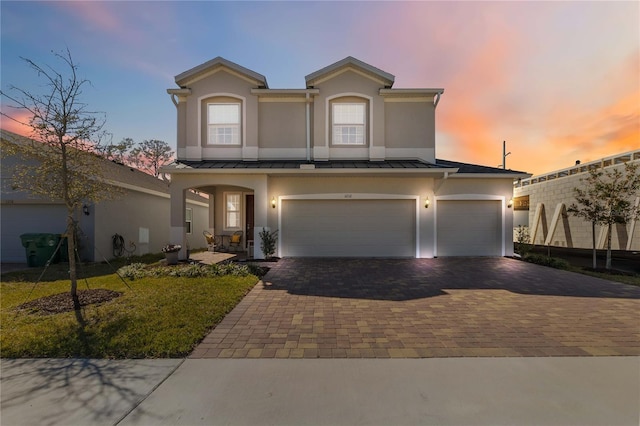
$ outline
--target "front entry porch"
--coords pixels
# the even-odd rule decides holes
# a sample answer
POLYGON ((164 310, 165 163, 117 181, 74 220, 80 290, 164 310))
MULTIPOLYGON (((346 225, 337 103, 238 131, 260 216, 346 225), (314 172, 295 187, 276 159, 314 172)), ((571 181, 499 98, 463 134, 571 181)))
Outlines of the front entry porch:
POLYGON ((231 253, 260 259, 264 257, 260 249, 258 234, 263 228, 267 228, 267 193, 266 176, 253 175, 231 176, 189 175, 175 174, 171 184, 171 226, 169 238, 171 244, 181 244, 183 248, 180 253, 180 259, 187 259, 186 249, 189 245, 189 239, 199 242, 193 246, 204 246, 208 242, 204 234, 212 236, 216 246, 208 244, 213 251, 231 253), (209 199, 208 223, 191 226, 191 233, 187 234, 185 220, 185 199, 188 191, 195 191, 209 199))

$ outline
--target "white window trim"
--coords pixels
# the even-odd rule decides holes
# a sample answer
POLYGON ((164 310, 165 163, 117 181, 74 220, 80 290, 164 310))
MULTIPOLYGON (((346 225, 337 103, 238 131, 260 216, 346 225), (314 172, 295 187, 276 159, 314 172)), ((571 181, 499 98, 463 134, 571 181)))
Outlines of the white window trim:
POLYGON ((226 97, 236 99, 241 103, 241 126, 240 145, 213 145, 205 144, 205 146, 214 147, 212 146, 222 147, 227 146, 237 148, 238 146, 245 147, 246 145, 246 98, 232 93, 222 92, 212 93, 206 94, 197 98, 197 133, 198 147, 202 146, 202 105, 202 101, 209 98, 220 97, 226 97))
MULTIPOLYGON (((338 98, 347 97, 354 97, 368 100, 369 107, 368 112, 368 117, 365 117, 365 130, 368 125, 369 129, 366 133, 364 144, 355 144, 351 145, 347 144, 337 144, 341 148, 346 147, 359 148, 371 146, 373 139, 373 124, 374 120, 373 111, 373 97, 361 93, 353 92, 345 92, 330 96, 325 99, 325 147, 331 147, 331 143, 333 128, 333 122, 331 112, 332 101, 338 98)), ((352 104, 356 102, 348 102, 352 104)))
POLYGON ((231 192, 223 192, 223 215, 224 231, 233 231, 242 230, 243 225, 243 213, 242 215, 243 207, 243 201, 242 192, 236 191, 231 192), (235 227, 231 227, 228 223, 228 219, 227 198, 230 195, 237 195, 239 198, 238 215, 239 213, 239 226, 235 227))
POLYGON ((187 228, 189 228, 191 232, 186 232, 187 235, 191 235, 193 232, 193 209, 187 207, 185 210, 185 228, 187 223, 188 223, 191 225, 187 228), (188 214, 186 214, 190 211, 191 213, 191 220, 188 220, 188 214))
POLYGON ((367 124, 367 117, 366 102, 335 102, 331 104, 331 117, 332 145, 347 146, 367 146, 367 136, 366 132, 367 124), (336 123, 336 106, 361 106, 363 115, 362 119, 362 123, 336 123), (362 142, 348 143, 343 142, 338 138, 336 138, 336 127, 349 128, 362 128, 362 142))
MULTIPOLYGON (((207 134, 206 145, 211 146, 211 145, 220 146, 242 146, 242 136, 241 132, 242 128, 242 123, 225 123, 213 124, 209 122, 210 114, 209 110, 211 106, 218 105, 232 105, 238 107, 238 119, 242 121, 242 104, 239 102, 207 102, 207 134), (217 127, 224 128, 236 128, 238 134, 235 142, 230 143, 223 143, 211 142, 211 131, 217 127)), ((214 137, 215 140, 215 134, 214 137)))

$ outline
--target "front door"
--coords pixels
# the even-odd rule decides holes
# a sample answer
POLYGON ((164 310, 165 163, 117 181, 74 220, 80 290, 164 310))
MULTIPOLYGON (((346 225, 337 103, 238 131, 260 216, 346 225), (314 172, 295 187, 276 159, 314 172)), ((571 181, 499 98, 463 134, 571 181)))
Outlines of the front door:
POLYGON ((246 195, 246 199, 245 208, 246 208, 245 215, 246 220, 245 221, 245 231, 247 246, 250 246, 249 242, 252 242, 254 239, 253 231, 254 225, 254 194, 249 194, 251 195, 246 195))

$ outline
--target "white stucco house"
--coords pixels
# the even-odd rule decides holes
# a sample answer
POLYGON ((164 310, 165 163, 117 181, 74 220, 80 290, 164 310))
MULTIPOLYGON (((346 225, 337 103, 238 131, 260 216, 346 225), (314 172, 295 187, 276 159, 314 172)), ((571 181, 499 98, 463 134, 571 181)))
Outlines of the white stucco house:
MULTIPOLYGON (((106 183, 122 188, 122 195, 116 199, 93 204, 85 204, 77 216, 82 234, 79 241, 81 258, 86 261, 99 261, 114 258, 113 235, 121 235, 125 244, 123 255, 130 254, 140 255, 148 253, 158 253, 164 245, 168 244, 168 226, 170 214, 170 183, 119 163, 104 160, 106 183)), ((63 234, 66 228, 66 208, 62 203, 39 199, 13 189, 11 169, 13 164, 23 160, 14 156, 2 156, 2 163, 0 216, 1 220, 0 237, 1 244, 0 259, 3 263, 24 263, 26 259, 25 249, 20 238, 21 234, 63 234)), ((187 193, 184 204, 185 212, 185 245, 188 241, 192 248, 207 247, 201 233, 209 224, 208 200, 193 193, 187 193)), ((11 132, 0 130, 2 142, 14 144, 31 143, 28 139, 11 132)))
POLYGON ((443 88, 395 88, 393 75, 350 56, 306 76, 304 88, 270 89, 264 76, 225 59, 218 57, 175 76, 176 87, 167 90, 176 108, 177 122, 177 161, 162 170, 171 175, 171 241, 178 244, 186 240, 184 217, 187 189, 194 189, 209 194, 211 212, 209 229, 219 236, 241 231, 243 246, 261 257, 258 232, 264 228, 279 231, 276 257, 407 257, 424 258, 440 256, 504 256, 513 254, 513 216, 511 206, 514 180, 531 176, 526 173, 443 160, 436 157, 436 108, 444 92, 443 88))

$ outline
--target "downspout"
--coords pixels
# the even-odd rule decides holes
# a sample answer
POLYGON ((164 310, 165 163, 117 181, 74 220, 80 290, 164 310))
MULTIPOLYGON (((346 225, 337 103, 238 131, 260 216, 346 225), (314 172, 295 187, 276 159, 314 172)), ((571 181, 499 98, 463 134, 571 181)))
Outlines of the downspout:
POLYGON ((310 132, 310 97, 309 93, 306 93, 306 149, 306 161, 309 163, 311 159, 311 155, 310 132))

